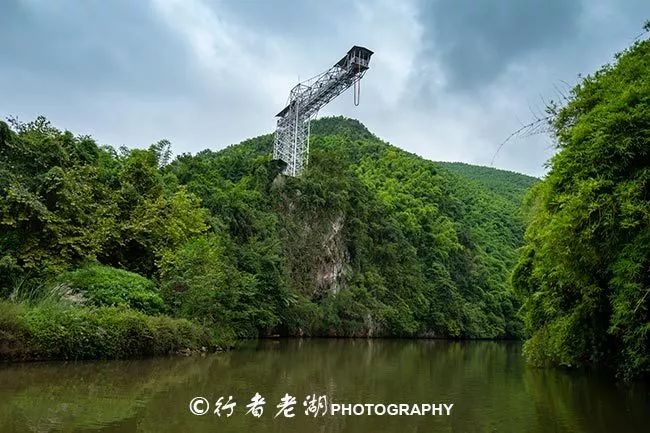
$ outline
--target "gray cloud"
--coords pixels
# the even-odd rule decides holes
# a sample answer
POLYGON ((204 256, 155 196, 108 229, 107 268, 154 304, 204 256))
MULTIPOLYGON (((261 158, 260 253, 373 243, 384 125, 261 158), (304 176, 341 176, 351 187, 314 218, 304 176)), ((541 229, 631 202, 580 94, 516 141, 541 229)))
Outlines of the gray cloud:
POLYGON ((426 59, 438 59, 442 65, 448 85, 456 90, 473 91, 478 87, 484 87, 504 72, 510 63, 522 57, 533 55, 537 49, 558 45, 574 37, 575 29, 582 7, 581 2, 561 0, 531 1, 509 0, 491 2, 471 0, 459 0, 451 2, 438 0, 423 3, 421 18, 426 30, 424 36, 424 49, 421 55, 426 59))
POLYGON ((152 9, 147 3, 122 0, 107 2, 31 2, 10 0, 4 15, 4 22, 0 29, 0 38, 2 42, 2 68, 22 77, 36 88, 48 86, 63 86, 70 91, 111 91, 145 93, 158 92, 161 87, 166 87, 171 91, 186 87, 192 82, 187 80, 182 67, 189 60, 178 41, 152 13, 152 9))
MULTIPOLYGON (((170 138, 176 152, 195 152, 208 147, 216 149, 274 129, 274 114, 282 107, 292 85, 329 67, 353 44, 365 45, 375 51, 370 71, 362 82, 362 106, 354 107, 346 93, 325 108, 321 115, 342 114, 359 119, 381 137, 401 147, 433 160, 459 160, 488 166, 498 143, 533 116, 530 110, 542 110, 546 100, 554 97, 556 86, 575 82, 578 73, 589 73, 631 43, 650 14, 650 4, 643 0, 554 1, 485 1, 365 0, 324 2, 173 0, 91 2, 26 0, 9 0, 0 7, 0 117, 14 114, 26 120, 43 113, 59 126, 95 136, 99 142, 116 145, 145 146, 161 138, 170 138)), ((553 152, 548 137, 534 137, 509 143, 499 155, 494 166, 539 175, 544 173, 543 163, 553 152)))

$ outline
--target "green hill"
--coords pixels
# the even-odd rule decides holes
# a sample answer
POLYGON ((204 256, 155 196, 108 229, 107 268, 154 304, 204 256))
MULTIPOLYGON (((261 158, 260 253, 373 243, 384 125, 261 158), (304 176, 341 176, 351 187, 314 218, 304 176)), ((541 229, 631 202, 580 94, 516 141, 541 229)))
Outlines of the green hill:
POLYGON ((508 289, 508 277, 515 260, 515 249, 522 243, 523 227, 516 201, 535 180, 530 177, 483 167, 465 166, 460 171, 453 165, 428 161, 383 142, 371 133, 357 120, 338 118, 323 118, 313 123, 310 167, 301 179, 279 178, 269 184, 278 172, 270 166, 272 135, 251 139, 218 152, 207 151, 178 158, 169 168, 179 181, 200 197, 211 213, 219 218, 240 255, 247 256, 262 243, 276 248, 278 270, 273 281, 284 281, 294 303, 276 310, 275 315, 284 332, 326 335, 424 335, 468 337, 501 337, 519 335, 519 323, 514 316, 516 302, 508 289))

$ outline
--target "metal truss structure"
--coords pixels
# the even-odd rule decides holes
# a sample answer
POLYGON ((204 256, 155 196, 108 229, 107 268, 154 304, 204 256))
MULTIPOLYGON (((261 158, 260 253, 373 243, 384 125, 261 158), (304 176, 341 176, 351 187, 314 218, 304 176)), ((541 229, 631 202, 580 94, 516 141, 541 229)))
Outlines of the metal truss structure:
POLYGON ((305 168, 308 162, 310 127, 310 122, 320 109, 350 87, 355 86, 354 102, 357 106, 359 102, 359 81, 368 69, 370 58, 374 53, 365 47, 353 46, 343 58, 327 71, 297 85, 291 89, 287 106, 275 116, 278 117, 273 150, 273 159, 285 161, 286 166, 282 173, 291 176, 299 176, 305 168))

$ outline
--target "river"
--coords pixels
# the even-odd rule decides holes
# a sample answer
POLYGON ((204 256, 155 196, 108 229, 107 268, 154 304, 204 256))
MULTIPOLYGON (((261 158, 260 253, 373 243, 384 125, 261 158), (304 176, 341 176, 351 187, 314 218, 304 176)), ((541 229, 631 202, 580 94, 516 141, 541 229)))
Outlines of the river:
POLYGON ((527 366, 521 356, 521 345, 515 342, 419 340, 288 339, 252 342, 230 352, 198 356, 119 361, 23 363, 0 365, 0 432, 288 432, 590 432, 646 432, 650 421, 650 392, 647 385, 620 386, 594 373, 537 369, 527 366), (453 404, 449 415, 368 415, 330 414, 334 404, 375 404, 372 411, 398 404, 435 408, 453 404), (253 417, 246 406, 257 392, 265 401, 261 417, 253 417), (295 398, 295 405, 287 404, 288 412, 280 412, 277 406, 285 395, 295 398), (190 413, 190 402, 196 397, 204 397, 208 402, 199 401, 193 408, 198 412, 209 410, 202 417, 190 413), (236 404, 230 417, 226 404, 230 395, 236 404), (218 415, 213 412, 219 397, 223 397, 218 415), (304 405, 307 395, 318 403, 304 405))

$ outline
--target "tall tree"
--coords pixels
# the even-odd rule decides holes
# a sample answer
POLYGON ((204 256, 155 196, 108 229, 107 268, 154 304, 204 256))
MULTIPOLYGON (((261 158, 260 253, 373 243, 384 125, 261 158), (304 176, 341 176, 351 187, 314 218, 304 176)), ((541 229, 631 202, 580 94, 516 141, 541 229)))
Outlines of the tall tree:
POLYGON ((650 41, 642 39, 616 57, 616 62, 583 79, 573 90, 570 101, 562 108, 552 107, 552 123, 559 151, 550 161, 550 171, 545 180, 536 186, 530 200, 530 224, 526 233, 526 244, 513 278, 514 285, 525 302, 523 311, 530 338, 525 345, 525 352, 529 359, 539 364, 610 367, 623 377, 630 378, 648 374, 650 370, 650 208, 650 41))

